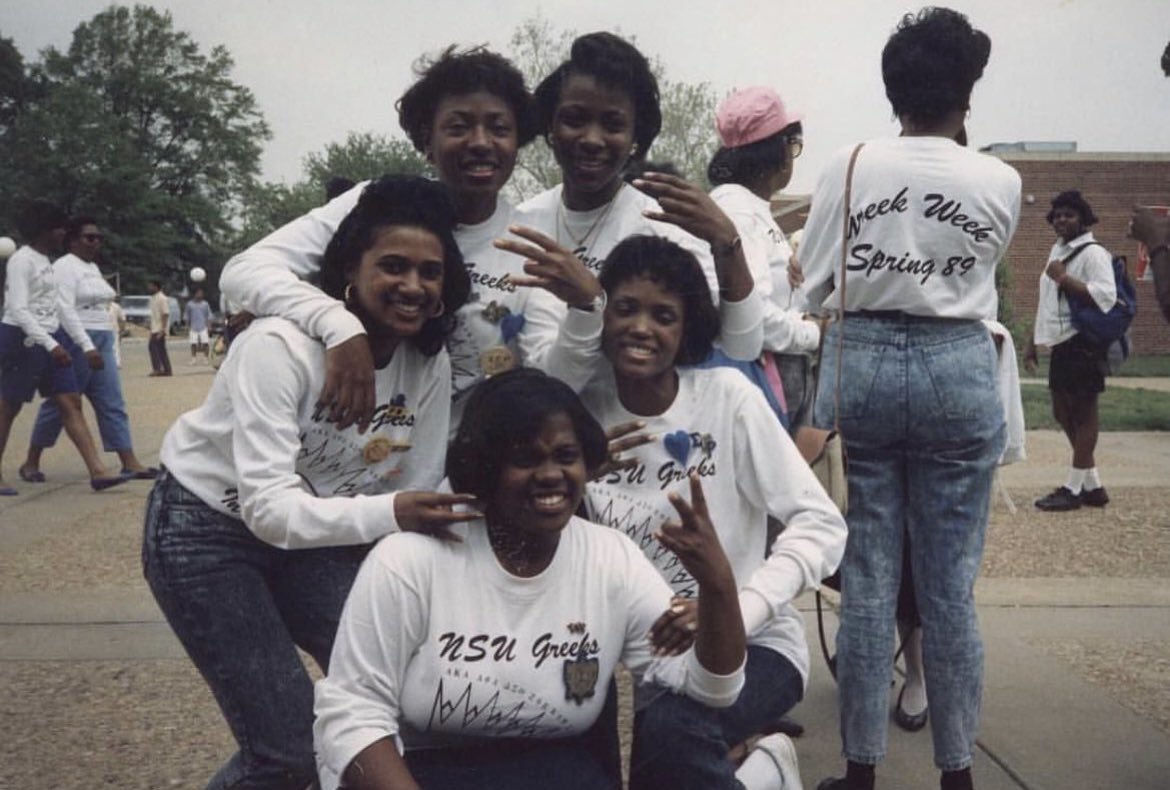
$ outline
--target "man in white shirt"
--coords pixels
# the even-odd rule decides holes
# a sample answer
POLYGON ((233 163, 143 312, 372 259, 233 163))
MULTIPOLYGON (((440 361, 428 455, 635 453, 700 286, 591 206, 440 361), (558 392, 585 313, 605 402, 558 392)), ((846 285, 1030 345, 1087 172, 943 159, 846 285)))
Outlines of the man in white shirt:
POLYGON ((1105 350, 1078 332, 1072 324, 1068 297, 1094 303, 1103 312, 1108 312, 1117 300, 1111 254, 1097 242, 1088 228, 1098 219, 1078 190, 1068 190, 1055 197, 1047 217, 1058 237, 1040 280, 1038 305, 1033 336, 1025 355, 1025 368, 1033 373, 1037 366, 1037 345, 1051 348, 1049 383, 1054 415, 1069 440, 1074 455, 1066 483, 1035 502, 1037 508, 1047 511, 1075 510, 1082 506, 1103 507, 1110 501, 1095 466, 1094 453, 1098 437, 1098 395, 1104 390, 1105 350))
POLYGON ((152 368, 151 377, 172 375, 172 369, 166 347, 167 334, 170 324, 169 301, 159 280, 151 280, 148 284, 148 289, 151 295, 150 308, 150 339, 148 345, 152 368))

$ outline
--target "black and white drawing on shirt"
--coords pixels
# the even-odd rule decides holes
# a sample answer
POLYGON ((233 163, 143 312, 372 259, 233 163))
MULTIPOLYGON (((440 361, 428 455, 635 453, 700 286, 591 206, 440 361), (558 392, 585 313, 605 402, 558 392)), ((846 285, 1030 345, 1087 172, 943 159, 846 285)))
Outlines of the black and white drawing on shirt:
POLYGON ((596 697, 600 671, 600 645, 583 622, 570 622, 560 637, 547 630, 525 646, 517 636, 506 634, 444 632, 437 637, 435 647, 437 658, 445 665, 435 689, 425 730, 493 737, 560 737, 570 734, 573 723, 559 710, 559 701, 547 699, 532 689, 555 686, 545 680, 524 681, 541 673, 557 673, 561 677, 565 703, 579 706, 596 697))
POLYGON ((398 393, 375 409, 367 434, 358 434, 356 426, 339 432, 320 408, 312 416, 313 426, 302 432, 296 463, 297 472, 308 490, 318 497, 348 496, 358 493, 382 493, 386 489, 384 484, 402 473, 401 460, 411 449, 411 432, 416 418, 403 393, 398 393))
POLYGON ((511 273, 493 274, 481 271, 473 261, 466 264, 471 279, 473 291, 466 304, 457 314, 455 327, 448 341, 448 351, 451 363, 453 399, 459 400, 485 376, 496 375, 523 363, 518 340, 526 322, 522 309, 525 299, 516 284, 511 281, 511 273))
POLYGON ((674 490, 685 496, 688 476, 695 472, 703 479, 717 476, 717 468, 714 455, 718 442, 710 433, 690 432, 681 429, 664 433, 659 441, 631 452, 638 460, 637 465, 629 469, 612 472, 601 480, 587 487, 586 505, 591 521, 621 530, 645 553, 677 595, 694 598, 698 592, 697 583, 674 554, 660 544, 653 536, 664 521, 677 519, 677 514, 666 499, 666 492, 674 490))

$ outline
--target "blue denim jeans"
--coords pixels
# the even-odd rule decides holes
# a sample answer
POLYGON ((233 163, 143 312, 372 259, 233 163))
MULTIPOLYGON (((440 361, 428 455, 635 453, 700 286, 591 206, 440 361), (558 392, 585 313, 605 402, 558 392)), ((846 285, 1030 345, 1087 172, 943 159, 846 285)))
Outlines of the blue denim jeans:
MULTIPOLYGON (((91 370, 85 355, 75 347, 69 349, 73 359, 73 367, 79 391, 89 398, 95 413, 99 432, 104 448, 108 453, 132 449, 132 443, 115 353, 116 338, 113 331, 86 330, 103 359, 103 370, 91 370)), ((47 399, 41 404, 30 440, 32 446, 42 448, 54 447, 62 428, 60 410, 55 401, 47 399)))
POLYGON ((636 714, 630 768, 630 790, 653 790, 660 788, 706 790, 737 789, 743 787, 734 776, 735 766, 727 757, 728 750, 782 717, 803 697, 803 681, 798 671, 785 657, 767 648, 749 645, 745 672, 745 685, 734 705, 723 709, 711 708, 680 694, 664 693, 636 714))
MULTIPOLYGON (((908 534, 915 592, 923 628, 924 665, 936 765, 942 770, 957 770, 969 766, 979 718, 983 655, 972 590, 980 566, 994 471, 1005 441, 1004 419, 997 391, 995 351, 991 337, 980 322, 850 314, 846 320, 839 421, 847 452, 849 492, 848 539, 842 566, 842 604, 837 642, 840 724, 846 759, 871 765, 884 758, 895 639, 895 615, 903 555, 903 536, 908 534)), ((826 340, 814 422, 821 427, 832 427, 839 327, 833 326, 826 340)))
POLYGON ((312 738, 313 686, 295 647, 300 645, 326 671, 341 609, 368 546, 283 550, 257 539, 242 522, 211 509, 164 470, 156 481, 147 502, 143 554, 145 576, 170 625, 210 687, 240 748, 209 782, 208 788, 282 788, 302 790, 316 777, 312 738))

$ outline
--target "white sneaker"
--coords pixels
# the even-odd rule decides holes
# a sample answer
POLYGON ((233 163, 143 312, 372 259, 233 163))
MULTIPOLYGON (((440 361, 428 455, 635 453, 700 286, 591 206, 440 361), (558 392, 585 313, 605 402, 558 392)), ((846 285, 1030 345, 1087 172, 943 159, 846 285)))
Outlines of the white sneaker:
POLYGON ((761 738, 756 744, 752 752, 760 750, 773 760, 781 777, 783 790, 803 790, 795 746, 787 735, 776 733, 761 738))

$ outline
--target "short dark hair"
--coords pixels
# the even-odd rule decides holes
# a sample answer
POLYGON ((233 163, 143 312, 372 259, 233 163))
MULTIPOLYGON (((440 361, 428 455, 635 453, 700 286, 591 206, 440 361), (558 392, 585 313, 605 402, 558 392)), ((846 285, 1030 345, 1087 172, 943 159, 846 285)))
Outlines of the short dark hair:
POLYGON ((86 215, 78 215, 69 219, 65 225, 65 244, 68 245, 80 237, 83 228, 88 225, 98 226, 97 220, 94 217, 86 215))
POLYGON ((398 225, 422 228, 434 234, 441 242, 444 258, 444 276, 441 296, 444 306, 444 314, 427 320, 418 335, 409 340, 428 357, 439 352, 455 325, 455 314, 467 300, 470 290, 470 282, 461 253, 453 235, 457 220, 456 208, 447 191, 440 184, 421 177, 387 175, 370 182, 364 189, 356 205, 341 223, 326 249, 321 267, 320 285, 323 291, 336 299, 343 300, 349 272, 359 264, 362 255, 373 244, 375 231, 381 227, 398 225))
POLYGON ((356 184, 355 180, 342 176, 332 176, 326 182, 324 186, 326 201, 330 201, 353 188, 356 184))
POLYGON ((65 228, 68 218, 66 214, 58 205, 44 200, 34 200, 24 205, 17 218, 17 229, 23 241, 31 244, 48 232, 58 228, 65 228))
POLYGON ((882 51, 882 74, 887 96, 896 116, 906 116, 916 123, 938 123, 951 111, 968 109, 972 87, 981 77, 990 55, 991 41, 987 34, 973 28, 965 15, 946 8, 926 7, 916 15, 906 14, 882 51))
POLYGON ((712 186, 730 183, 747 185, 778 172, 785 166, 789 158, 788 145, 784 144, 786 138, 802 133, 802 124, 798 120, 769 137, 741 146, 732 148, 722 147, 717 150, 707 168, 707 177, 712 186))
POLYGON ((537 124, 533 101, 522 74, 508 59, 482 46, 460 51, 453 45, 443 50, 435 60, 420 58, 414 66, 417 79, 396 102, 400 126, 418 151, 424 152, 429 142, 438 106, 444 97, 483 91, 499 97, 509 106, 515 117, 518 148, 528 144, 537 134, 537 124))
POLYGON ((668 292, 680 296, 683 303, 683 336, 675 365, 697 364, 709 357, 720 328, 719 312, 712 302, 710 289, 703 271, 695 255, 669 239, 648 235, 635 235, 626 238, 612 249, 605 262, 599 275, 599 281, 611 299, 614 291, 623 282, 639 277, 651 280, 668 292))
POLYGON ((608 450, 605 432, 568 385, 534 368, 517 368, 482 381, 469 395, 458 430, 448 447, 446 473, 453 491, 472 494, 481 500, 490 500, 497 489, 501 469, 534 441, 549 417, 563 413, 571 419, 588 471, 596 470, 605 460, 608 450))
POLYGON ((1060 208, 1071 208, 1079 213, 1082 226, 1086 228, 1091 226, 1099 221, 1092 209, 1079 190, 1066 190, 1056 195, 1051 201, 1051 207, 1046 216, 1047 222, 1051 225, 1054 219, 1055 209, 1060 208))
POLYGON ((565 81, 575 74, 588 75, 605 88, 621 90, 630 96, 634 109, 634 159, 644 159, 661 129, 662 123, 659 87, 648 60, 636 47, 618 36, 607 32, 595 32, 578 37, 572 44, 569 59, 559 66, 538 85, 534 92, 538 113, 540 133, 547 136, 550 132, 565 81))

